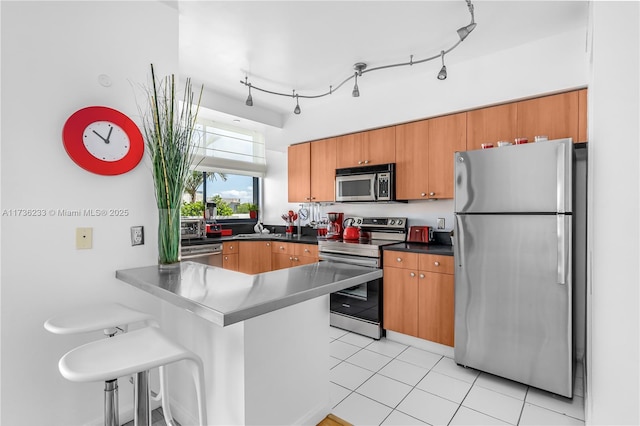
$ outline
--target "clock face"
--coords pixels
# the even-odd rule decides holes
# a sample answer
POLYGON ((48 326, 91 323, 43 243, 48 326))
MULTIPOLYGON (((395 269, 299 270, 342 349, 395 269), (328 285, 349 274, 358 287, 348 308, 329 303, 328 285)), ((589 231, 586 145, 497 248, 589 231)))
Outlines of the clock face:
POLYGON ((85 147, 90 154, 103 161, 111 162, 121 160, 129 152, 130 142, 129 138, 122 128, 116 124, 106 121, 97 121, 86 127, 83 133, 82 139, 85 147))
POLYGON ((93 173, 104 175, 115 175, 125 173, 133 169, 141 160, 144 150, 144 143, 142 135, 136 124, 129 117, 118 111, 107 107, 97 106, 92 106, 78 110, 67 119, 63 129, 63 144, 69 156, 77 165, 93 173))

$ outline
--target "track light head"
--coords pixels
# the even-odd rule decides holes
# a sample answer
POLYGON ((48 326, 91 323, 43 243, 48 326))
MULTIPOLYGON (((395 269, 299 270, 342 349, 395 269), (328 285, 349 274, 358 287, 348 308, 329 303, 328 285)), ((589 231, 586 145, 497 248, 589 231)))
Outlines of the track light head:
POLYGON ((457 32, 461 41, 464 41, 469 34, 474 30, 477 25, 474 21, 472 23, 457 30, 457 32))
POLYGON ((447 72, 446 67, 444 63, 444 56, 445 52, 441 50, 442 67, 437 77, 440 80, 445 80, 447 77, 447 72))
POLYGON ((245 85, 248 86, 249 90, 249 93, 245 103, 248 106, 253 106, 253 102, 251 92, 251 83, 248 83, 248 78, 249 77, 245 76, 245 85))
MULTIPOLYGON (((294 114, 299 115, 301 112, 300 105, 299 107, 298 95, 295 95, 296 99, 296 107, 294 109, 294 114)), ((295 94, 295 91, 294 92, 295 94)))
POLYGON ((358 74, 356 71, 355 76, 355 84, 352 93, 352 97, 359 97, 360 95, 358 86, 357 81, 358 74))
POLYGON ((445 80, 447 77, 447 73, 446 66, 443 65, 439 73, 438 74, 437 78, 440 80, 445 80))

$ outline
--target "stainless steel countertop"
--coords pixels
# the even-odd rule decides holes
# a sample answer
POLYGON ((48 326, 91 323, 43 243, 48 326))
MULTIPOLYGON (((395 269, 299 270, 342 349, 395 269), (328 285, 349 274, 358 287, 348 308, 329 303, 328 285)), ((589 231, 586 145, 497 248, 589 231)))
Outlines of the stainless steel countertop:
POLYGON ((322 262, 252 275, 187 261, 172 269, 162 271, 157 265, 116 271, 116 278, 193 313, 220 326, 226 326, 311 299, 382 277, 382 270, 352 265, 329 262, 322 262))

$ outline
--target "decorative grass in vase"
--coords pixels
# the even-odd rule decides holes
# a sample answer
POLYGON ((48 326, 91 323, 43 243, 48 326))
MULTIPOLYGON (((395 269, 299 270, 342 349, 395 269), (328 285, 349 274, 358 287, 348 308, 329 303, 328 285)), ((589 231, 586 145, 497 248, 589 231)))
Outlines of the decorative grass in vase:
POLYGON ((151 65, 152 87, 147 90, 148 113, 142 113, 143 128, 147 152, 150 157, 159 217, 158 234, 158 259, 160 267, 178 263, 180 258, 180 212, 186 180, 190 174, 195 152, 195 145, 192 140, 203 89, 201 86, 199 98, 195 104, 191 81, 187 78, 181 105, 177 105, 175 75, 168 76, 162 79, 156 79, 153 65, 151 65))

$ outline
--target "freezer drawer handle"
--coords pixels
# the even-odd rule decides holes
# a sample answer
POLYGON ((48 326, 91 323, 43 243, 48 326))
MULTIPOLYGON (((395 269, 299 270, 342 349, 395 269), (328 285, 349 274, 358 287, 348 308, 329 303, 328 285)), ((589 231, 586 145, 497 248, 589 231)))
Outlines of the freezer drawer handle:
POLYGON ((565 224, 566 219, 564 215, 557 215, 558 251, 557 249, 558 257, 557 261, 558 265, 558 274, 557 276, 558 284, 566 285, 567 259, 567 247, 566 222, 565 224))

